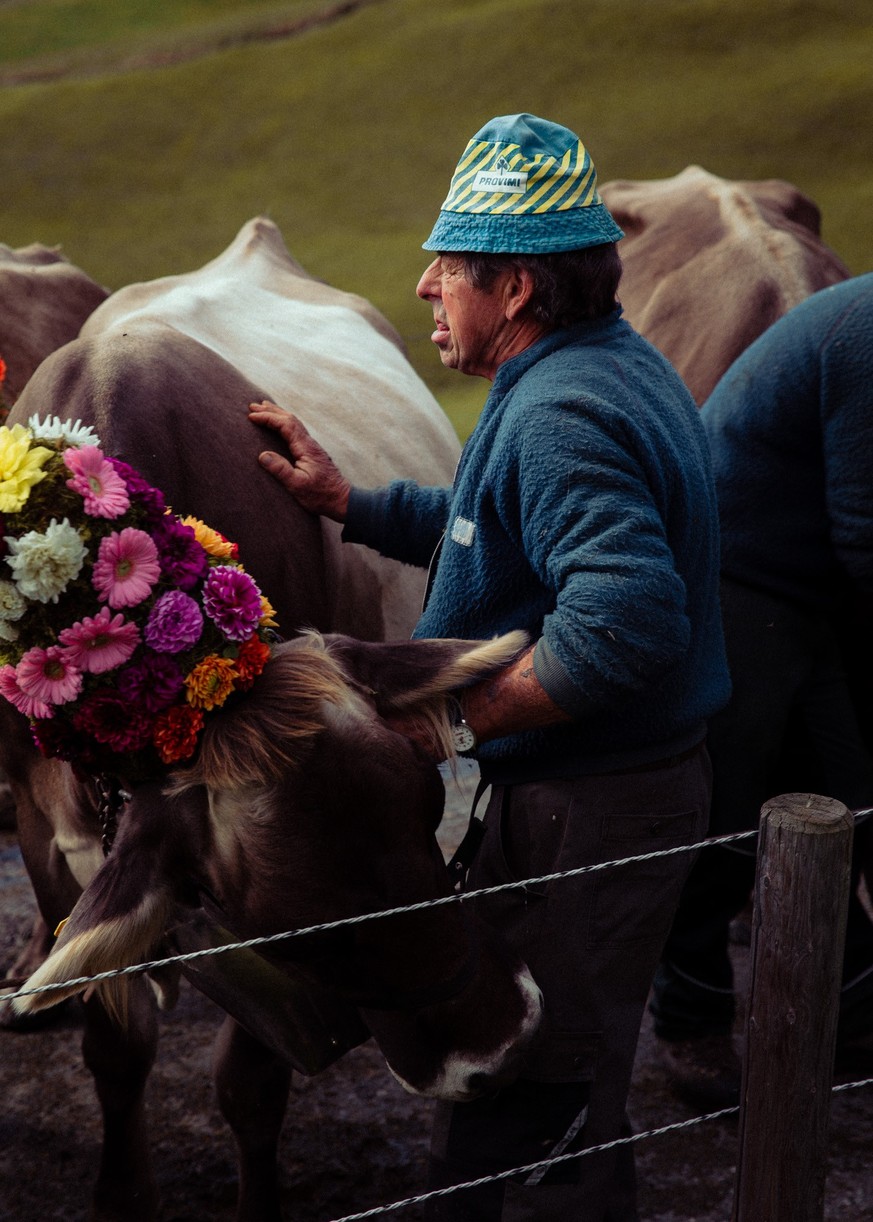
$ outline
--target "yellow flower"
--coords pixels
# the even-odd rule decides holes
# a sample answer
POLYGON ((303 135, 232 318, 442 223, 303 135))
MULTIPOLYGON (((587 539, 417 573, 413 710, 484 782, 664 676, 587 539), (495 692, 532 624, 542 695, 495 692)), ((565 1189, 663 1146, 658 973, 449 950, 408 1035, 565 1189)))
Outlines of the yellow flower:
POLYGON ((222 705, 233 690, 235 681, 238 675, 232 661, 215 655, 210 655, 194 667, 185 680, 187 701, 192 707, 209 710, 222 705))
POLYGON ((13 427, 0 426, 0 512, 11 513, 18 512, 24 506, 34 485, 44 479, 46 473, 40 469, 54 452, 42 446, 31 447, 33 436, 30 430, 16 423, 13 427))
POLYGON ((197 541, 209 555, 221 558, 234 558, 237 551, 236 545, 200 520, 192 516, 187 516, 182 519, 183 524, 193 529, 197 541))
POLYGON ((278 622, 276 619, 276 613, 269 600, 265 595, 261 594, 261 617, 259 621, 259 627, 264 628, 278 628, 278 622))

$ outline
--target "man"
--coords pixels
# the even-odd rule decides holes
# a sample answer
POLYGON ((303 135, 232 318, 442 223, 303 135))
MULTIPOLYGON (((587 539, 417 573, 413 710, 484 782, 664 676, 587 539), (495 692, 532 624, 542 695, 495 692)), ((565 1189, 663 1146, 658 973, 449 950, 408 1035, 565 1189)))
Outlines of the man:
MULTIPOLYGON (((729 369, 700 411, 713 456, 721 523, 723 616, 734 692, 728 707, 711 721, 708 743, 714 769, 712 836, 755 828, 763 802, 779 793, 812 791, 833 797, 856 809, 873 805, 869 626, 873 592, 873 277, 871 273, 815 293, 770 327, 729 369), (850 646, 849 673, 844 655, 850 626, 857 621, 863 630, 850 646)), ((745 906, 754 881, 755 845, 749 841, 703 850, 691 873, 656 982, 652 1007, 665 1062, 676 1092, 701 1106, 722 1106, 738 1100, 740 1069, 730 1038, 736 1009, 728 947, 730 923, 745 906)), ((845 951, 839 1033, 842 1049, 873 1029, 873 927, 856 893, 852 893, 845 951)), ((867 825, 856 829, 856 882, 870 833, 867 825)))
MULTIPOLYGON (((344 537, 415 565, 432 565, 430 592, 415 636, 481 638, 519 627, 530 633, 531 647, 498 677, 462 693, 458 745, 477 752, 483 780, 491 784, 484 838, 467 880, 472 889, 695 842, 706 832, 710 782, 704 720, 727 700, 728 686, 717 600, 717 517, 705 440, 694 403, 669 364, 623 320, 615 298, 621 267, 614 243, 622 236, 597 193, 594 165, 577 135, 562 126, 525 114, 494 118, 467 144, 426 249, 437 252, 416 290, 434 308, 434 340, 444 365, 492 380, 492 391, 462 455, 453 489, 422 488, 406 480, 372 491, 352 487, 294 418, 269 404, 251 406, 252 421, 278 430, 292 459, 265 452, 260 460, 309 509, 345 523, 344 537)), ((642 1011, 689 861, 684 853, 480 900, 482 914, 519 947, 545 995, 542 1033, 516 1085, 480 1102, 438 1107, 432 1148, 431 1187, 445 1186, 612 1140, 629 1131, 625 1109, 642 1011)), ((433 1200, 431 1219, 631 1220, 637 1218, 631 1147, 625 1146, 433 1200)))

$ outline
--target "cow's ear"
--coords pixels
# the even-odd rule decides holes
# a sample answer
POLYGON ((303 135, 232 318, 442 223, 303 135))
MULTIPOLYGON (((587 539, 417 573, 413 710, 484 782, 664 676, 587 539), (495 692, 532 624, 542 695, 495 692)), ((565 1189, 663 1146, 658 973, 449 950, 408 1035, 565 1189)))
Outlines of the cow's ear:
POLYGON ((380 714, 396 711, 468 686, 512 662, 528 644, 528 634, 516 630, 488 641, 426 639, 379 643, 365 642, 343 635, 327 635, 324 639, 328 651, 339 663, 349 678, 371 698, 380 714))

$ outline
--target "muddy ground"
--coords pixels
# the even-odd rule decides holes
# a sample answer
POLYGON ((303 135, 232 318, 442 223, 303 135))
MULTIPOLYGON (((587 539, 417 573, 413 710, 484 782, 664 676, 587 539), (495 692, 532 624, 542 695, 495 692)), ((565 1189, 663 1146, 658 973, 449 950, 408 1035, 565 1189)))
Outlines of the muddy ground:
MULTIPOLYGON (((287 1222, 327 1222, 422 1192, 431 1104, 405 1094, 389 1075, 372 1043, 354 1051, 314 1080, 296 1076, 280 1152, 287 1222)), ((0 1030, 0 1214, 1 1222, 79 1222, 84 1219, 98 1156, 99 1128, 91 1084, 79 1058, 80 1027, 74 1007, 56 1025, 26 1035, 0 1030)), ((211 1044, 221 1016, 213 1004, 185 985, 178 1008, 163 1018, 159 1058, 150 1082, 149 1102, 153 1155, 163 1203, 161 1222, 232 1222, 236 1165, 231 1140, 215 1104, 210 1077, 211 1044)), ((642 1222, 729 1222, 736 1153, 736 1118, 729 1118, 642 1140, 637 1147, 642 1222)), ((873 1086, 834 1096, 825 1215, 827 1222, 873 1222, 873 1086)), ((646 1021, 642 1034, 630 1107, 638 1133, 692 1118, 697 1112, 669 1094, 646 1021)), ((34 907, 13 834, 0 831, 0 974, 28 930, 34 907)), ((452 785, 442 844, 452 847, 463 824, 470 781, 457 790, 452 785)), ((422 1219, 422 1206, 412 1205, 380 1215, 405 1222, 422 1219)), ((736 948, 737 969, 742 973, 747 952, 736 948)))

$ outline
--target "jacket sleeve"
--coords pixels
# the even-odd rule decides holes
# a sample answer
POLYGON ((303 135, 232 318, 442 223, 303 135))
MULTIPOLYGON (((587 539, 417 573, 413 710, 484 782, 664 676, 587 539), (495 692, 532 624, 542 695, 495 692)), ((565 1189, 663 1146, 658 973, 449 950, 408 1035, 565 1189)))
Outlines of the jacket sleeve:
POLYGON ((546 616, 534 658, 535 673, 552 700, 577 719, 604 708, 617 708, 682 661, 689 647, 691 631, 686 605, 686 587, 676 568, 661 509, 657 505, 642 453, 628 444, 622 428, 610 426, 608 410, 600 421, 567 409, 536 428, 530 418, 523 433, 518 467, 520 522, 524 549, 541 581, 554 592, 554 609, 546 616), (545 448, 532 439, 549 437, 545 448))
POLYGON ((442 536, 448 518, 451 488, 419 487, 413 480, 392 481, 387 487, 371 490, 352 488, 346 520, 342 535, 343 541, 364 544, 387 557, 420 567, 427 567, 442 536))
POLYGON ((873 382, 873 314, 869 294, 844 315, 828 337, 822 349, 820 371, 820 392, 826 504, 833 548, 842 567, 861 592, 868 596, 873 594, 873 426, 870 404, 870 389, 873 382))

